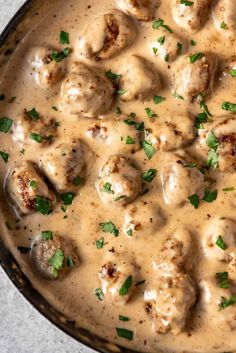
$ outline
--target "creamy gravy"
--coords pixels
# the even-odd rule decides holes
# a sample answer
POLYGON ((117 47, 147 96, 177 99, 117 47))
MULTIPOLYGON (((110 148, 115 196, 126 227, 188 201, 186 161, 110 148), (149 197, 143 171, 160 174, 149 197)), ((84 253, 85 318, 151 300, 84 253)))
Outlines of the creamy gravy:
MULTIPOLYGON (((192 32, 183 26, 179 15, 179 25, 173 17, 175 2, 161 1, 155 12, 154 19, 163 19, 173 33, 162 27, 152 29, 153 21, 138 21, 135 17, 129 18, 136 34, 131 35, 126 47, 109 58, 99 60, 87 59, 83 54, 82 36, 100 45, 102 25, 92 30, 93 36, 85 33, 85 28, 94 27, 98 18, 113 9, 122 9, 114 0, 105 0, 100 2, 85 0, 63 0, 21 41, 2 76, 1 91, 6 97, 0 103, 1 117, 9 117, 15 122, 8 133, 0 132, 0 150, 9 155, 8 162, 0 161, 1 195, 2 213, 1 218, 4 239, 32 284, 53 306, 79 325, 112 342, 145 352, 228 352, 236 349, 235 329, 236 303, 220 310, 223 297, 234 300, 235 291, 233 282, 236 278, 233 260, 236 247, 236 219, 234 212, 236 204, 235 162, 235 140, 236 128, 234 120, 228 125, 228 119, 233 118, 233 112, 221 110, 222 102, 236 103, 235 76, 236 63, 231 67, 231 58, 236 55, 235 34, 235 1, 223 1, 234 13, 234 18, 224 19, 224 27, 234 23, 234 28, 217 28, 217 9, 209 9, 203 22, 204 14, 198 11, 203 21, 197 31, 192 32), (106 112, 91 118, 83 112, 71 114, 71 107, 78 104, 72 99, 70 103, 60 95, 67 90, 65 79, 78 69, 74 62, 82 62, 97 70, 105 79, 118 84, 114 90, 128 91, 129 87, 141 85, 141 94, 126 101, 124 92, 115 98, 107 93, 106 112), (51 215, 43 215, 39 212, 23 215, 17 206, 17 199, 9 201, 11 170, 20 167, 25 160, 36 164, 57 196, 51 215), (32 252, 21 253, 17 247, 34 248, 43 231, 52 231, 54 237, 60 236, 74 243, 76 255, 74 268, 51 279, 46 278, 37 269, 32 252), (51 174, 44 169, 45 154, 55 152, 55 146, 78 137, 82 142, 84 155, 75 157, 86 165, 81 167, 84 183, 76 188, 61 189, 49 175, 58 175, 54 170, 51 174), (141 174, 152 168, 158 172, 151 182, 144 181, 141 187, 137 184, 137 194, 114 202, 110 197, 121 187, 118 182, 100 172, 110 157, 116 155, 124 156, 134 161, 138 168, 126 165, 119 170, 125 174, 132 167, 134 179, 141 179, 141 174), (205 131, 194 127, 195 118, 202 110, 198 99, 179 99, 173 96, 173 85, 181 90, 175 92, 181 96, 188 95, 189 81, 206 79, 200 70, 194 78, 184 70, 206 58, 211 52, 214 62, 208 84, 205 101, 212 115, 204 125, 205 131), (54 48, 59 51, 67 47, 72 48, 69 56, 56 65, 65 65, 54 85, 40 80, 40 70, 32 66, 32 51, 37 46, 54 48), (16 129, 17 119, 35 107, 43 119, 59 122, 54 140, 47 143, 28 141, 31 128, 22 139, 16 129), (116 257, 120 271, 133 278, 133 293, 122 301, 118 301, 120 287, 112 294, 100 280, 102 269, 110 255, 116 257), (173 300, 163 299, 166 290, 159 286, 169 278, 174 279, 177 274, 187 276, 187 287, 192 286, 194 293, 185 313, 179 314, 190 299, 184 295, 185 286, 172 289, 173 300), (144 123, 151 133, 139 139, 148 141, 156 152, 149 160, 137 141, 139 134, 132 125, 128 126, 122 121, 130 118, 130 113, 136 113, 135 121, 144 123), (179 255, 165 257, 163 242, 179 233, 182 246, 186 251, 172 272, 171 267, 179 255), (137 55, 153 64, 148 85, 153 85, 154 89, 147 94, 145 77, 149 73, 145 70, 125 72, 132 62, 132 55, 137 55), (162 332, 157 320, 169 306, 171 312, 176 311, 181 323, 172 323, 162 332), (163 52, 163 47, 172 35, 182 46, 177 56, 163 52), (71 191, 76 194, 71 205, 62 208, 60 194, 71 191), (227 272, 230 279, 229 288, 221 288, 215 273, 227 272), (217 162, 209 162, 205 177, 197 168, 205 166, 210 149, 216 154, 217 162), (100 224, 110 221, 119 231, 119 236, 104 232, 100 224), (129 211, 133 204, 139 209, 133 227, 127 220, 129 211), (132 341, 118 336, 116 328, 122 328, 134 332, 132 341), (70 44, 59 44, 60 30, 69 33, 70 44), (105 75, 109 70, 123 76, 116 80, 107 79, 105 75), (206 135, 213 131, 217 147, 206 141, 206 135), (170 274, 160 273, 161 265, 169 262, 170 274), (191 65, 189 57, 196 53, 206 53, 203 58, 198 57, 191 65), (207 203, 206 187, 217 197, 207 203), (165 97, 160 104, 154 104, 153 95, 165 97), (159 131, 163 131, 162 140, 167 140, 166 147, 157 138, 159 131), (100 250, 95 242, 104 237, 104 244, 100 250), (104 291, 99 300, 95 293, 98 288, 104 291), (219 247, 219 235, 223 240, 226 250, 219 247), (224 117, 227 121, 219 127, 214 126, 224 117), (166 128, 170 122, 178 126, 173 130, 166 128), (119 315, 129 317, 130 321, 120 321, 119 315), (128 136, 136 142, 127 145, 128 136), (103 127, 97 136, 96 126, 103 127), (126 79, 131 72, 130 82, 126 85, 126 79), (228 152, 228 143, 234 152, 228 152), (150 221, 149 210, 154 218, 150 221), (101 190, 107 182, 106 191, 101 190), (186 57, 186 65, 181 63, 186 57), (11 96, 16 98, 9 103, 11 96), (152 112, 158 115, 151 118, 152 112)), ((95 95, 87 107, 88 115, 100 105, 100 98, 95 95)), ((58 167, 63 172, 64 165, 59 158, 58 167)), ((206 1, 192 1, 201 4, 207 8, 206 1)), ((106 81, 107 92, 110 88, 110 83, 106 81)))

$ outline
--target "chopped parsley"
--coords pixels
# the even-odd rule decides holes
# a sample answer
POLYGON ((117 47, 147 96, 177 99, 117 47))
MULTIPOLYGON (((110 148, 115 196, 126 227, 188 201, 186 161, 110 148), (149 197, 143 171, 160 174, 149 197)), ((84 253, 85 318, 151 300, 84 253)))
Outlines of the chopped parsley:
POLYGON ((29 138, 38 143, 42 143, 43 138, 42 137, 42 136, 36 133, 32 133, 34 132, 30 133, 29 138))
POLYGON ((69 33, 64 31, 61 31, 60 34, 60 44, 66 45, 64 44, 70 44, 69 35, 69 33))
POLYGON ((176 92, 173 92, 172 95, 173 97, 179 99, 184 100, 184 98, 176 92))
POLYGON ((123 121, 126 124, 132 126, 134 126, 136 130, 141 131, 143 131, 145 127, 144 124, 144 122, 139 123, 131 119, 127 119, 123 121))
POLYGON ((152 48, 154 55, 156 55, 158 51, 159 50, 155 47, 152 48))
POLYGON ((216 242, 216 245, 223 250, 226 250, 227 248, 227 246, 224 241, 221 235, 219 235, 216 242))
POLYGON ((228 187, 223 189, 224 192, 228 192, 235 191, 235 188, 233 187, 228 187))
POLYGON ((153 98, 153 100, 155 104, 159 104, 164 101, 166 100, 166 98, 158 95, 154 95, 153 98))
POLYGON ((169 60, 169 54, 167 54, 164 56, 164 59, 167 63, 169 60))
POLYGON ((130 227, 130 229, 128 229, 126 233, 127 233, 128 236, 132 236, 133 235, 133 231, 130 227))
POLYGON ((119 337, 124 338, 128 340, 133 340, 133 331, 127 330, 129 329, 120 328, 116 328, 117 334, 119 337))
POLYGON ((209 117, 212 117, 212 115, 209 110, 205 102, 204 96, 201 94, 199 94, 197 98, 200 99, 200 103, 199 101, 200 107, 205 114, 209 117))
POLYGON ((219 304, 219 310, 222 310, 236 303, 236 295, 232 295, 229 299, 225 298, 226 297, 221 296, 221 302, 219 304))
POLYGON ((31 180, 30 183, 30 187, 35 190, 38 188, 38 185, 36 181, 35 180, 31 180))
POLYGON ((66 261, 67 267, 72 268, 74 267, 74 261, 72 257, 70 256, 68 256, 66 261))
POLYGON ((107 78, 111 79, 116 80, 120 79, 122 76, 123 75, 114 73, 110 70, 105 73, 107 78))
POLYGON ((222 109, 227 111, 231 111, 235 113, 236 113, 236 103, 227 102, 223 102, 222 107, 222 109))
POLYGON ((177 54, 180 55, 182 54, 183 46, 183 44, 179 42, 177 44, 177 54))
POLYGON ((30 117, 32 120, 37 121, 39 119, 40 115, 38 111, 34 108, 28 111, 27 110, 25 111, 28 117, 30 117))
POLYGON ((2 117, 1 119, 0 117, 0 132, 7 133, 9 132, 13 123, 13 120, 6 117, 2 117))
POLYGON ((116 107, 116 115, 121 115, 122 113, 121 108, 120 107, 116 107))
POLYGON ((108 222, 101 223, 99 224, 102 231, 106 233, 110 233, 114 235, 116 238, 119 234, 119 231, 114 224, 110 221, 108 222))
POLYGON ((213 149, 209 151, 208 155, 207 164, 209 167, 216 168, 218 167, 219 159, 219 157, 215 150, 213 150, 213 149))
POLYGON ((3 151, 0 151, 0 158, 1 156, 3 160, 6 164, 7 163, 9 158, 9 154, 3 151))
POLYGON ((195 121, 195 127, 198 129, 202 129, 204 128, 203 123, 207 122, 207 114, 204 112, 200 113, 199 113, 196 118, 195 121))
POLYGON ((204 191, 204 195, 202 199, 204 201, 210 203, 216 200, 218 193, 218 191, 217 190, 211 191, 207 188, 204 191))
POLYGON ((108 182, 106 182, 103 186, 102 191, 110 194, 114 194, 114 191, 111 189, 112 185, 108 182))
POLYGON ((62 249, 57 249, 56 251, 49 261, 49 265, 51 266, 52 273, 55 278, 57 278, 59 275, 59 271, 63 268, 64 260, 64 253, 62 249))
POLYGON ((128 145, 132 144, 135 144, 135 140, 129 136, 127 136, 126 139, 126 144, 130 144, 128 145))
POLYGON ((196 194, 194 194, 190 196, 189 195, 188 199, 191 204, 196 210, 199 206, 199 196, 196 194))
POLYGON ((186 6, 191 6, 195 3, 192 1, 184 0, 180 0, 180 4, 182 4, 186 6))
POLYGON ((157 115, 154 111, 149 108, 145 108, 146 113, 149 118, 153 118, 158 116, 157 115))
POLYGON ((209 148, 214 149, 212 150, 216 151, 219 144, 219 140, 218 139, 215 135, 213 131, 210 131, 207 136, 206 143, 207 144, 209 148))
POLYGON ((36 196, 36 206, 35 206, 37 211, 44 215, 49 215, 52 211, 52 206, 50 200, 41 196, 36 196))
POLYGON ((190 41, 191 46, 196 46, 197 42, 193 40, 190 41))
POLYGON ((70 48, 65 48, 60 52, 56 52, 58 51, 52 52, 51 57, 52 60, 58 63, 65 59, 69 56, 70 50, 70 48))
POLYGON ((232 77, 236 77, 236 69, 231 69, 229 72, 232 77))
POLYGON ((160 45, 163 45, 165 41, 165 36, 162 36, 158 38, 157 41, 158 43, 159 41, 160 45))
POLYGON ((81 185, 82 183, 83 185, 84 179, 82 178, 78 175, 74 180, 73 183, 73 185, 77 187, 81 185))
POLYGON ((216 273, 216 277, 219 284, 219 287, 225 289, 229 288, 229 279, 228 272, 218 272, 220 273, 216 273))
POLYGON ((61 195, 61 200, 62 200, 64 205, 71 205, 75 196, 75 193, 71 192, 68 192, 61 195))
POLYGON ((101 288, 96 288, 95 291, 95 296, 99 299, 97 300, 102 301, 104 297, 104 294, 101 288))
POLYGON ((144 172, 141 176, 142 179, 147 182, 151 183, 152 181, 155 177, 157 173, 157 170, 155 169, 149 169, 148 171, 144 172))
POLYGON ((128 294, 128 292, 132 285, 132 276, 130 275, 125 281, 122 285, 119 290, 119 294, 120 296, 124 296, 128 294))
POLYGON ((129 91, 125 90, 118 90, 114 92, 118 95, 123 95, 127 93, 129 91))
POLYGON ((104 245, 104 237, 101 238, 97 240, 96 241, 96 245, 97 249, 102 249, 104 245))
POLYGON ((220 28, 223 29, 228 29, 228 26, 227 25, 223 20, 220 25, 220 28))
POLYGON ((154 147, 151 142, 150 142, 146 140, 144 140, 142 144, 144 150, 146 155, 149 160, 155 155, 156 151, 154 147))
POLYGON ((193 54, 189 56, 190 62, 192 64, 197 61, 199 60, 205 56, 204 53, 199 52, 194 54, 193 54))
POLYGON ((164 24, 164 20, 160 19, 155 21, 154 22, 152 26, 153 29, 157 29, 162 28, 168 32, 170 33, 174 33, 173 32, 168 25, 164 24))
POLYGON ((197 167, 197 164, 194 162, 192 162, 186 165, 184 165, 184 167, 189 168, 193 168, 197 167))
POLYGON ((42 231, 41 236, 42 234, 42 239, 45 241, 52 240, 53 238, 53 232, 51 231, 42 231))
POLYGON ((119 315, 119 320, 122 321, 126 322, 130 320, 131 319, 127 317, 122 315, 119 315))

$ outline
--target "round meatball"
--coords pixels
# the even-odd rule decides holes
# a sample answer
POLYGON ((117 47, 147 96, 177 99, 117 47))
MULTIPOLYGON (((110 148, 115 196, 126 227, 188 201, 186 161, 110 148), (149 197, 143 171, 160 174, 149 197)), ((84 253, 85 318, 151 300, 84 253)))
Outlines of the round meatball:
POLYGON ((236 1, 234 0, 217 0, 213 9, 213 16, 216 27, 218 28, 221 34, 225 36, 230 38, 235 39, 236 33, 236 1))
POLYGON ((155 0, 117 0, 117 4, 119 5, 122 10, 132 15, 138 19, 138 20, 145 21, 149 21, 153 19, 155 14, 155 10, 157 7, 159 1, 155 0))
POLYGON ((54 186, 58 192, 64 192, 75 188, 81 184, 84 176, 85 171, 85 167, 84 152, 83 147, 79 139, 74 138, 59 144, 55 146, 48 152, 43 156, 41 164, 44 171, 46 175, 50 181, 54 186))
POLYGON ((172 13, 174 21, 181 27, 189 31, 193 32, 201 29, 205 23, 209 14, 211 5, 212 4, 212 0, 195 0, 191 2, 194 3, 190 6, 186 6, 186 4, 182 3, 181 4, 181 0, 173 0, 172 13))
POLYGON ((205 181, 204 176, 196 167, 192 168, 188 167, 189 163, 187 160, 178 154, 170 154, 164 163, 161 172, 161 180, 163 189, 164 199, 166 204, 172 206, 180 206, 188 202, 188 197, 196 193, 201 193, 205 186, 205 181))
POLYGON ((127 15, 122 12, 118 10, 113 10, 89 22, 89 25, 85 29, 80 35, 78 39, 77 48, 77 53, 89 59, 97 60, 104 59, 108 59, 118 54, 127 47, 132 44, 136 36, 136 28, 132 20, 127 15))
POLYGON ((236 328, 236 304, 225 307, 223 306, 224 300, 229 300, 231 297, 236 295, 236 290, 235 286, 231 282, 229 288, 220 288, 219 283, 217 277, 209 277, 200 281, 199 285, 200 289, 200 300, 199 307, 203 313, 203 317, 214 325, 217 325, 217 329, 222 328, 224 330, 227 325, 232 330, 236 328))
POLYGON ((146 290, 144 295, 146 312, 152 317, 154 328, 157 333, 165 334, 170 332, 177 335, 183 331, 190 312, 191 307, 193 306, 196 300, 196 289, 193 281, 188 274, 181 273, 177 273, 173 276, 169 277, 162 276, 157 283, 155 290, 146 290))
POLYGON ((123 121, 116 121, 118 120, 102 122, 96 122, 92 127, 87 130, 87 136, 95 140, 99 144, 104 143, 109 146, 109 151, 112 151, 122 153, 133 153, 141 149, 140 141, 142 136, 142 131, 140 131, 138 123, 136 124, 126 117, 123 121))
POLYGON ((185 53, 186 51, 186 43, 183 39, 178 36, 174 34, 169 34, 165 31, 159 31, 160 34, 158 39, 153 43, 152 48, 157 48, 157 53, 161 58, 163 60, 167 62, 173 62, 180 55, 185 53))
POLYGON ((133 204, 127 207, 123 229, 124 234, 130 237, 137 236, 142 236, 140 237, 149 236, 154 236, 157 231, 164 225, 165 219, 162 212, 160 208, 157 204, 153 204, 148 202, 141 201, 136 202, 133 204))
POLYGON ((12 135, 13 141, 17 143, 22 146, 32 145, 33 146, 37 146, 37 148, 44 147, 52 144, 58 135, 58 131, 59 123, 55 119, 51 118, 45 118, 40 116, 36 118, 32 118, 29 112, 25 111, 25 112, 19 115, 14 122, 12 131, 12 135))
POLYGON ((209 95, 211 92, 213 87, 214 79, 217 67, 217 63, 216 58, 209 54, 196 53, 186 55, 178 60, 175 65, 173 72, 172 78, 173 87, 173 91, 185 99, 189 101, 193 101, 193 99, 197 97, 197 95, 201 93, 205 96, 209 95))
POLYGON ((119 88, 126 92, 120 96, 120 99, 124 101, 139 100, 143 101, 149 98, 156 92, 158 92, 161 88, 161 83, 159 75, 154 69, 149 62, 142 58, 133 54, 131 57, 128 57, 127 62, 125 66, 126 70, 122 76, 119 88))
POLYGON ((190 117, 186 115, 181 116, 175 116, 173 119, 173 116, 168 117, 164 122, 159 119, 153 122, 152 121, 151 129, 146 129, 145 133, 146 135, 145 140, 150 141, 155 148, 165 151, 170 151, 179 149, 188 145, 194 140, 196 136, 194 124, 194 120, 190 117))
POLYGON ((50 214, 56 199, 54 193, 50 190, 42 177, 34 166, 28 162, 25 162, 20 165, 15 167, 10 173, 7 180, 7 191, 10 198, 21 214, 31 214, 37 211, 39 207, 40 203, 44 203, 44 209, 39 211, 44 214, 50 214))
POLYGON ((28 60, 33 70, 33 76, 40 87, 45 88, 51 87, 61 81, 65 75, 66 71, 66 66, 64 60, 60 62, 53 60, 52 54, 58 51, 51 48, 43 47, 33 47, 30 52, 28 60))
POLYGON ((106 78, 104 74, 93 68, 83 63, 78 63, 78 62, 73 65, 71 72, 62 84, 61 93, 60 106, 62 111, 70 114, 81 115, 91 118, 96 117, 105 113, 109 110, 113 102, 114 96, 114 89, 112 83, 106 78))
POLYGON ((31 259, 35 266, 37 271, 44 277, 51 280, 63 277, 65 275, 76 265, 79 263, 78 257, 74 246, 72 242, 68 240, 63 237, 54 235, 50 232, 44 232, 47 233, 51 233, 49 237, 45 239, 44 237, 35 241, 33 244, 31 251, 31 259))
POLYGON ((124 205, 135 200, 141 192, 141 175, 135 164, 128 158, 115 155, 115 156, 110 157, 106 164, 102 168, 100 176, 96 184, 97 190, 102 201, 107 204, 110 204, 111 202, 116 205, 124 205))
POLYGON ((134 261, 134 259, 122 253, 118 253, 116 252, 108 252, 105 257, 104 261, 99 274, 100 277, 102 290, 106 298, 116 305, 124 305, 128 301, 129 301, 133 293, 137 279, 137 267, 134 261), (124 285, 127 290, 123 290, 124 285))
POLYGON ((236 248, 236 223, 228 219, 212 218, 214 219, 209 220, 206 228, 203 233, 203 239, 202 239, 204 251, 206 255, 209 260, 216 260, 225 262, 231 264, 231 266, 236 266, 235 260, 236 248))
POLYGON ((204 129, 199 130, 199 136, 197 140, 196 147, 197 151, 201 154, 203 158, 207 159, 209 165, 216 168, 222 172, 235 172, 236 168, 236 119, 233 115, 233 117, 224 117, 218 118, 212 123, 204 124, 204 129), (209 141, 213 138, 216 145, 214 148, 216 151, 217 159, 215 163, 211 160, 212 151, 211 144, 209 141))

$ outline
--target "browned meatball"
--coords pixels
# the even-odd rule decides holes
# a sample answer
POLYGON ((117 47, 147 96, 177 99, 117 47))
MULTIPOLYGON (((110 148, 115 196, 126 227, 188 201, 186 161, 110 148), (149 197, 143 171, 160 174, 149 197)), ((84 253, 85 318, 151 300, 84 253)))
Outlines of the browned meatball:
POLYGON ((231 39, 235 39, 236 33, 236 1, 234 0, 217 0, 214 5, 213 12, 213 17, 217 28, 222 35, 231 39))

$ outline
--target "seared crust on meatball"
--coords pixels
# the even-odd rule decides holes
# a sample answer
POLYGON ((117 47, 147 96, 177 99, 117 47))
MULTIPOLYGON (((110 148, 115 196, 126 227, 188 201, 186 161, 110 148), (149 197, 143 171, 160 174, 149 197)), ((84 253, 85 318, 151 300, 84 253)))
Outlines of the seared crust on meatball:
POLYGON ((108 59, 120 53, 120 51, 132 44, 136 36, 136 28, 132 20, 127 15, 122 12, 118 10, 113 10, 95 19, 92 23, 89 23, 89 27, 84 29, 86 30, 79 36, 78 43, 77 53, 90 59, 97 60, 104 59, 108 59), (94 41, 94 37, 98 38, 94 41))
POLYGON ((81 115, 91 118, 97 117, 107 112, 110 108, 113 102, 114 96, 114 89, 112 83, 106 78, 104 74, 93 68, 81 62, 77 62, 72 65, 72 70, 68 76, 62 84, 61 93, 60 106, 62 111, 70 114, 81 115))
POLYGON ((155 0, 117 0, 117 4, 119 5, 122 10, 132 15, 138 19, 139 20, 144 21, 148 21, 152 20, 155 16, 155 9, 157 8, 158 4, 159 1, 155 0))
POLYGON ((111 203, 115 205, 124 205, 135 200, 141 192, 141 175, 135 164, 128 158, 115 155, 110 157, 106 164, 102 168, 99 179, 96 183, 96 187, 99 195, 102 201, 107 204, 111 203))
POLYGON ((53 192, 49 189, 43 178, 32 164, 28 162, 24 162, 24 163, 20 165, 15 167, 10 173, 7 180, 7 192, 10 198, 21 214, 31 214, 36 212, 36 203, 37 197, 42 197, 50 202, 52 206, 55 202, 55 196, 53 192))

